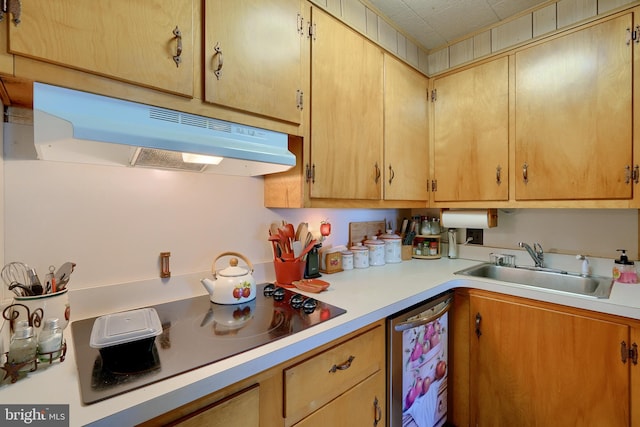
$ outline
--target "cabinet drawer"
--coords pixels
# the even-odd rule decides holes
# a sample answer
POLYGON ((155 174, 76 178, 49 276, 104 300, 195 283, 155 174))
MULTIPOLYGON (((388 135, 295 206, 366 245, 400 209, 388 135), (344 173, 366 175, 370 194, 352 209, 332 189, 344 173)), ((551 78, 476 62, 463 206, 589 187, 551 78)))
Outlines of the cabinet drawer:
POLYGON ((325 351, 296 365, 284 370, 284 412, 287 425, 291 425, 351 388, 373 374, 384 369, 385 358, 384 329, 381 325, 325 351))

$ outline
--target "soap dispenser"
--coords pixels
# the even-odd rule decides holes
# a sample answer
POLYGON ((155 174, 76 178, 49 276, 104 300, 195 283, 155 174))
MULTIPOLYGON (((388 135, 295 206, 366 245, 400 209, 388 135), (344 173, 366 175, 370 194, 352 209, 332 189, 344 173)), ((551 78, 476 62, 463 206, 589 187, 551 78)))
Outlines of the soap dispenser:
POLYGON ((612 271, 613 279, 618 282, 623 283, 631 283, 633 284, 638 283, 638 279, 637 274, 635 267, 634 262, 629 260, 626 254, 626 249, 618 249, 621 253, 620 258, 614 261, 614 266, 612 271))

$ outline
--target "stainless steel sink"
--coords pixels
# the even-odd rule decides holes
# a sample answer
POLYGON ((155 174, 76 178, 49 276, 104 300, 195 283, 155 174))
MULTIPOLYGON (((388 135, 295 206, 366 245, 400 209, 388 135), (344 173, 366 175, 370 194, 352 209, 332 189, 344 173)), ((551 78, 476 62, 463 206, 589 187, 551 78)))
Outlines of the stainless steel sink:
POLYGON ((490 263, 484 263, 453 273, 460 275, 485 278, 531 286, 599 298, 609 298, 614 279, 600 276, 590 276, 586 277, 564 271, 537 267, 514 267, 500 266, 490 263))

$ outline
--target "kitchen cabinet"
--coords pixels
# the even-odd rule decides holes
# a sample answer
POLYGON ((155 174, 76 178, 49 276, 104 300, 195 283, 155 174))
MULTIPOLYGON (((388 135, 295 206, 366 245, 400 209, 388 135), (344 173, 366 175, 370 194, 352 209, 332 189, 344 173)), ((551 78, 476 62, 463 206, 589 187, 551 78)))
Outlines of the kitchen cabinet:
POLYGON ((509 198, 508 179, 509 157, 509 61, 507 57, 502 57, 434 80, 433 85, 433 171, 433 201, 438 202, 467 201, 505 201, 509 198))
POLYGON ((621 361, 621 342, 631 348, 631 333, 630 320, 586 311, 486 292, 471 290, 469 304, 469 385, 471 425, 630 425, 631 398, 637 400, 637 396, 631 394, 632 388, 631 378, 637 377, 639 368, 627 358, 626 362, 621 361))
POLYGON ((385 426, 385 419, 383 418, 382 405, 384 405, 385 378, 383 373, 378 372, 363 381, 338 398, 318 410, 295 425, 297 427, 355 426, 385 426))
POLYGON ((305 19, 302 12, 300 0, 245 0, 230 2, 222 0, 206 0, 204 8, 204 52, 205 57, 204 68, 205 101, 296 124, 301 124, 304 98, 301 58, 303 43, 307 43, 305 19))
POLYGON ((288 368, 284 369, 284 413, 286 426, 295 425, 303 426, 326 425, 329 416, 343 425, 354 425, 345 421, 349 419, 358 420, 358 424, 374 425, 381 422, 384 426, 384 409, 386 399, 385 378, 385 330, 383 324, 377 327, 288 368))
POLYGON ((312 8, 311 72, 311 166, 310 198, 316 198, 380 200, 382 196, 383 112, 383 51, 364 37, 318 8, 312 8))
POLYGON ((389 54, 385 53, 384 58, 384 200, 417 200, 428 201, 428 188, 429 172, 428 151, 428 79, 389 54))
POLYGON ((632 102, 633 84, 632 73, 633 43, 628 42, 633 22, 633 13, 625 13, 602 21, 554 39, 515 52, 515 162, 513 166, 516 170, 515 195, 517 200, 541 200, 628 199, 632 197, 631 177, 633 166, 633 146, 632 142, 633 112, 632 102))
POLYGON ((224 427, 259 427, 259 386, 255 385, 247 390, 244 390, 238 393, 184 417, 172 423, 168 424, 169 426, 190 427, 202 427, 206 426, 213 427, 217 426, 224 427))
POLYGON ((302 138, 290 138, 289 149, 297 155, 297 166, 286 172, 265 176, 265 207, 425 207, 428 200, 428 101, 426 96, 427 78, 380 49, 361 35, 314 6, 311 13, 309 52, 310 108, 305 110, 304 122, 308 124, 302 138))
POLYGON ((194 53, 193 0, 147 0, 141 1, 115 0, 107 2, 61 0, 53 2, 22 2, 21 22, 17 25, 10 22, 8 48, 10 53, 139 85, 189 97, 194 95, 194 53))
POLYGON ((385 327, 383 319, 278 365, 267 367, 260 373, 186 404, 141 424, 141 427, 168 425, 187 426, 191 427, 208 425, 217 426, 266 426, 363 425, 384 426, 386 418, 385 357, 385 327))

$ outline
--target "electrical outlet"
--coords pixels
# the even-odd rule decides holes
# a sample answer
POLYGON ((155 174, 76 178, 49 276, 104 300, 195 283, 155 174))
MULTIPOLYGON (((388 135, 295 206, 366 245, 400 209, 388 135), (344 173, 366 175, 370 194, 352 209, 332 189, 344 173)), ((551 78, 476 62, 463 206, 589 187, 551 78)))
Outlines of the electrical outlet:
POLYGON ((483 229, 475 229, 469 228, 467 229, 466 230, 466 241, 470 239, 469 244, 478 245, 483 245, 483 229))

